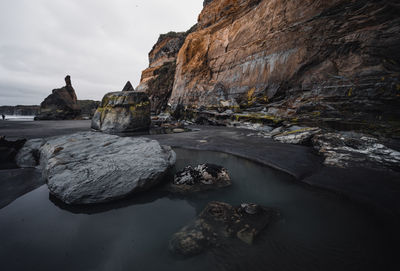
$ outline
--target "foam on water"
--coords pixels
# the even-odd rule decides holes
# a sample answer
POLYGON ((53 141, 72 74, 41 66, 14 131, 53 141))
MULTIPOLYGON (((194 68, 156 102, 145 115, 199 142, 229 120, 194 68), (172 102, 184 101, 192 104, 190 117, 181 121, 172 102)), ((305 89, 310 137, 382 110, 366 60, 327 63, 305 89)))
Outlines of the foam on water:
POLYGON ((8 121, 33 121, 35 116, 29 116, 13 115, 5 115, 5 120, 8 121))

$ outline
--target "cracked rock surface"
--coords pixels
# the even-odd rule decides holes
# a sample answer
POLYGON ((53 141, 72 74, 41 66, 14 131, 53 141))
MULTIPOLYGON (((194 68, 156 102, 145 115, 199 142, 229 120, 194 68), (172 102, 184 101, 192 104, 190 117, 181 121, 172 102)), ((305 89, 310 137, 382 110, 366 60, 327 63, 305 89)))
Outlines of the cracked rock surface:
POLYGON ((126 138, 94 132, 83 132, 70 135, 52 138, 46 141, 40 148, 40 157, 43 177, 47 180, 47 184, 51 193, 59 199, 68 204, 91 204, 107 202, 125 197, 135 192, 146 190, 160 183, 166 175, 171 167, 175 164, 176 156, 170 147, 162 146, 155 140, 144 138, 126 138))

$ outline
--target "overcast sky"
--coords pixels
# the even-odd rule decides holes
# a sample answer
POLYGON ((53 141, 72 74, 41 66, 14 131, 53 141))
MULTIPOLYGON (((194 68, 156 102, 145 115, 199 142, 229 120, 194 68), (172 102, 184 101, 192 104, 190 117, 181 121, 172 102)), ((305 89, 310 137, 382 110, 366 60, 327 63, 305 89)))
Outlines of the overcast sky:
POLYGON ((195 23, 202 8, 203 0, 39 0, 0 0, 0 105, 38 104, 51 93, 51 89, 63 87, 65 75, 70 74, 72 78, 72 83, 77 93, 78 99, 93 99, 100 100, 106 92, 121 90, 128 79, 135 86, 139 83, 141 71, 148 66, 148 53, 158 38, 159 34, 171 31, 186 31, 195 23))

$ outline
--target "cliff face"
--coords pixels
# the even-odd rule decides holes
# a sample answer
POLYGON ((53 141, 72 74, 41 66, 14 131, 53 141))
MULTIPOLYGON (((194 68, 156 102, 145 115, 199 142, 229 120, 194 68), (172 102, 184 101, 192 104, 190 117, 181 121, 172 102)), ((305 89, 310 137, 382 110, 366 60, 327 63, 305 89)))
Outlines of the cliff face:
POLYGON ((187 33, 183 32, 179 33, 172 32, 161 35, 149 54, 149 68, 148 68, 142 72, 141 81, 139 85, 135 90, 139 92, 144 92, 149 95, 151 102, 151 110, 156 113, 159 113, 166 108, 166 106, 171 94, 174 80, 176 64, 176 57, 185 40, 187 33))
POLYGON ((239 108, 262 106, 269 114, 281 117, 315 121, 332 119, 351 120, 354 124, 368 120, 391 121, 400 117, 400 76, 400 34, 400 5, 394 1, 384 1, 362 0, 358 1, 330 0, 311 0, 297 1, 275 0, 215 0, 204 2, 204 8, 199 16, 197 30, 188 35, 177 57, 176 71, 173 89, 169 102, 174 106, 181 104, 190 108, 209 107, 239 108))

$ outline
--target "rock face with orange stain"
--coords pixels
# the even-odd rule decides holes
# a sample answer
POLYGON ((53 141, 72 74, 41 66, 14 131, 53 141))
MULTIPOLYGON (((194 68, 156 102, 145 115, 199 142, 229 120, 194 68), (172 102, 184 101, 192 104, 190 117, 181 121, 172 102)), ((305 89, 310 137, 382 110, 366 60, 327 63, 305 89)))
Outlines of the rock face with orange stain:
POLYGON ((313 122, 321 120, 339 120, 342 124, 346 119, 353 125, 364 125, 364 122, 382 124, 400 118, 400 34, 400 5, 394 1, 385 1, 363 0, 359 1, 327 0, 286 1, 280 0, 214 0, 204 2, 204 8, 199 16, 197 29, 188 35, 177 56, 175 80, 169 103, 174 107, 179 104, 191 108, 246 108, 250 107, 262 109, 270 115, 313 122))
POLYGON ((139 92, 144 92, 148 94, 151 101, 151 108, 153 112, 157 114, 166 109, 167 103, 172 91, 176 66, 176 58, 179 51, 183 44, 188 33, 184 32, 177 33, 175 32, 168 32, 170 33, 160 35, 159 39, 152 49, 149 54, 149 68, 143 71, 140 84, 135 90, 139 92))

